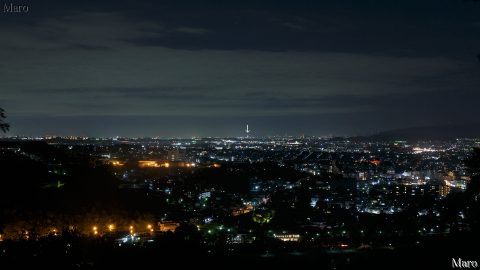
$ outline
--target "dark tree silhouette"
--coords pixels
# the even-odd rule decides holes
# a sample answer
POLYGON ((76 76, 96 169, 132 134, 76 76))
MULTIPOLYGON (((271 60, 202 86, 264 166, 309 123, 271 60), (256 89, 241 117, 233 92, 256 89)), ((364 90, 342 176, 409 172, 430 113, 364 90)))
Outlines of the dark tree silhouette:
POLYGON ((472 174, 471 175, 471 180, 469 184, 468 189, 467 191, 473 195, 478 195, 480 192, 480 148, 474 148, 470 156, 466 159, 465 164, 467 168, 468 173, 472 174))
POLYGON ((471 179, 466 191, 465 196, 467 209, 466 214, 467 218, 470 223, 471 229, 478 234, 480 233, 480 148, 476 147, 465 161, 467 172, 471 175, 471 179))
POLYGON ((0 130, 5 133, 9 130, 10 126, 8 123, 4 122, 3 118, 4 120, 6 117, 5 112, 1 107, 0 109, 0 130))

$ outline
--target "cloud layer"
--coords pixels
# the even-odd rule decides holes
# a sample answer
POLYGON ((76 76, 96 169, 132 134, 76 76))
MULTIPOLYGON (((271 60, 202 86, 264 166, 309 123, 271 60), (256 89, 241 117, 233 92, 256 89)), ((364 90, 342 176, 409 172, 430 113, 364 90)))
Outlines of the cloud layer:
POLYGON ((237 135, 237 127, 249 121, 260 125, 259 136, 286 133, 328 134, 332 133, 357 134, 392 128, 457 121, 471 122, 477 112, 480 86, 479 65, 475 60, 475 45, 479 45, 480 28, 472 15, 480 6, 473 4, 443 2, 426 11, 423 5, 407 2, 403 5, 357 5, 352 2, 343 2, 351 9, 342 9, 340 4, 327 1, 324 6, 315 6, 311 9, 291 3, 279 8, 268 6, 215 6, 209 9, 199 6, 154 5, 151 9, 144 8, 148 2, 142 2, 134 9, 120 4, 115 9, 68 6, 57 6, 52 10, 32 14, 30 18, 0 17, 0 60, 0 104, 11 115, 13 132, 19 134, 55 133, 59 134, 86 133, 93 135, 237 135), (145 124, 132 130, 120 124, 122 119, 145 124), (439 18, 453 11, 462 16, 439 18), (419 9, 406 12, 408 5, 419 9), (168 127, 168 131, 158 126, 158 122, 168 127), (39 122, 43 123, 41 128, 31 125, 39 122))

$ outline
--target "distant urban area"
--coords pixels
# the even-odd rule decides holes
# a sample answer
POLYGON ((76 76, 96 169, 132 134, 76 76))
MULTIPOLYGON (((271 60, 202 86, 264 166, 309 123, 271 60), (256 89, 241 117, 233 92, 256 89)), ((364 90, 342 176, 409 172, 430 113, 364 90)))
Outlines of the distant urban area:
MULTIPOLYGON (((443 244, 468 239, 473 226, 478 226, 478 210, 467 203, 479 200, 477 192, 470 196, 468 191, 474 173, 468 166, 480 144, 480 139, 458 139, 447 141, 392 141, 374 142, 360 139, 307 137, 250 137, 246 136, 241 138, 208 138, 170 139, 160 138, 12 137, 2 139, 0 146, 2 172, 1 253, 0 258, 14 262, 24 257, 61 259, 66 264, 103 263, 106 249, 111 256, 132 252, 146 255, 160 250, 164 254, 187 254, 218 258, 249 258, 264 263, 281 260, 294 262, 300 258, 316 258, 332 268, 346 268, 360 264, 365 265, 365 254, 395 254, 413 249, 420 251, 439 242, 443 244)), ((440 265, 451 265, 447 257, 440 265)))

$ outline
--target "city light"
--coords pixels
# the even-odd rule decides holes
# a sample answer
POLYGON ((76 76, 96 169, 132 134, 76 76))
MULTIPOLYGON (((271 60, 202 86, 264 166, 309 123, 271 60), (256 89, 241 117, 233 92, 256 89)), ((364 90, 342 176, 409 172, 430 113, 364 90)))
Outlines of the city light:
POLYGON ((426 153, 431 152, 437 152, 437 150, 430 148, 423 147, 425 148, 418 147, 415 147, 411 150, 416 154, 418 154, 428 152, 426 153))
POLYGON ((138 161, 138 166, 141 168, 157 168, 162 166, 156 161, 150 160, 140 160, 142 161, 138 161))
POLYGON ((111 160, 110 163, 111 165, 116 167, 120 167, 125 165, 126 164, 122 162, 117 160, 111 160))
POLYGON ((280 234, 275 234, 273 235, 275 238, 285 242, 296 242, 300 240, 300 235, 298 234, 291 234, 284 233, 280 234))

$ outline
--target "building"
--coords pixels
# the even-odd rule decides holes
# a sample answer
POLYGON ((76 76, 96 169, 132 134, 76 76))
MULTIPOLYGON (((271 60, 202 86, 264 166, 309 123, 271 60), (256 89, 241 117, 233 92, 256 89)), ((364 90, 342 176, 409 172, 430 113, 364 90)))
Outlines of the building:
POLYGON ((176 229, 180 224, 176 222, 170 221, 163 221, 158 223, 160 231, 163 232, 174 232, 176 229))
POLYGON ((298 234, 293 234, 284 233, 280 234, 276 234, 272 235, 277 239, 286 242, 298 242, 300 239, 300 235, 298 234))

